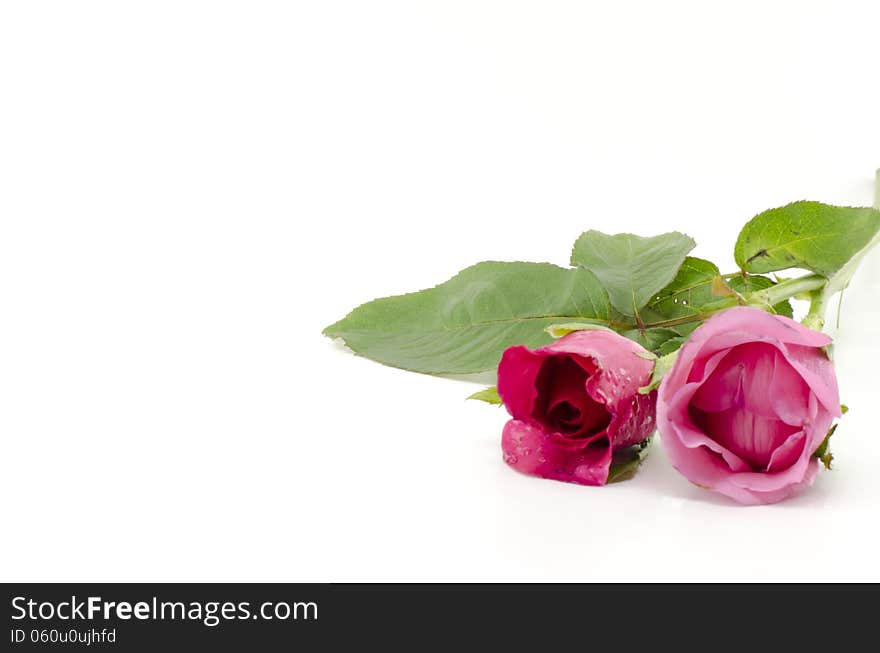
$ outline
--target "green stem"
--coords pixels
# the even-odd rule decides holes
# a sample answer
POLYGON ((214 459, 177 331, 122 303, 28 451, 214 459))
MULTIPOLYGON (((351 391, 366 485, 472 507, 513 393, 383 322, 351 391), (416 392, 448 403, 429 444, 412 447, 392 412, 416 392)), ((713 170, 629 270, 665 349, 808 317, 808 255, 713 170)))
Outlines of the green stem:
POLYGON ((810 292, 810 307, 808 312, 801 323, 813 330, 821 331, 824 326, 825 320, 826 305, 827 295, 821 289, 810 292))
POLYGON ((810 293, 814 291, 821 290, 827 282, 826 278, 817 274, 810 274, 802 277, 786 280, 766 289, 751 293, 751 298, 758 303, 762 303, 766 301, 769 305, 773 305, 801 294, 810 293))
MULTIPOLYGON (((810 292, 810 307, 808 312, 802 321, 804 325, 816 330, 820 330, 824 327, 825 319, 826 305, 829 295, 824 289, 820 288, 810 292)), ((880 211, 880 168, 875 172, 874 201, 874 208, 880 211)), ((837 319, 839 328, 840 308, 840 303, 842 300, 842 289, 838 305, 837 319)))
POLYGON ((880 210, 880 169, 877 169, 876 173, 875 182, 875 194, 874 207, 876 210, 880 210))

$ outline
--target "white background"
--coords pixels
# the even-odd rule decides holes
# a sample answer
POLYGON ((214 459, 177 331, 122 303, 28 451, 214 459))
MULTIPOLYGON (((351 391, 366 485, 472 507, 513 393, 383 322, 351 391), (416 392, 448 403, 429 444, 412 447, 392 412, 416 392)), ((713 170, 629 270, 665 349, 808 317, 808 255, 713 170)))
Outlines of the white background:
POLYGON ((877 426, 880 252, 868 258, 846 294, 836 350, 842 397, 851 408, 833 441, 835 465, 807 494, 779 505, 745 509, 692 486, 669 467, 658 446, 633 482, 592 489, 525 477, 503 465, 499 447, 504 411, 464 399, 474 385, 397 371, 354 356, 319 332, 363 300, 435 285, 478 259, 566 262, 572 241, 586 228, 647 234, 679 228, 698 240, 697 254, 733 270, 732 244, 741 225, 760 210, 805 198, 840 204, 870 205, 873 170, 880 164, 880 9, 876 2, 323 2, 154 2, 4 2, 0 8, 0 342, 0 579, 113 581, 608 580, 880 580, 880 437, 877 426))

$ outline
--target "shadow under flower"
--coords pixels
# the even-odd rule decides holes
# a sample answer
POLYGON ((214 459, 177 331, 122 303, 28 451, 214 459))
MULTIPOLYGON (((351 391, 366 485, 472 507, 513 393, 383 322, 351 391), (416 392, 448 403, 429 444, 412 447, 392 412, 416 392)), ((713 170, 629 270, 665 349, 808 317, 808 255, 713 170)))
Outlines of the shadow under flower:
POLYGON ((648 456, 641 465, 634 482, 650 487, 653 491, 668 497, 688 502, 695 502, 729 508, 742 509, 768 507, 806 508, 811 509, 823 507, 830 497, 829 479, 823 477, 832 472, 822 471, 812 486, 785 500, 778 503, 759 506, 745 506, 719 493, 696 486, 675 470, 669 462, 659 442, 659 437, 655 434, 648 456))

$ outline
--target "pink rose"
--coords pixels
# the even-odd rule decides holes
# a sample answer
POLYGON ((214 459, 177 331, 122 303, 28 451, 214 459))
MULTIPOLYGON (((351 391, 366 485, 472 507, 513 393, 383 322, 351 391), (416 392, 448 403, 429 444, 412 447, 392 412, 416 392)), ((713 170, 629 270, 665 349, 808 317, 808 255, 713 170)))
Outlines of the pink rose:
POLYGON ((498 369, 498 393, 512 417, 503 430, 502 445, 505 461, 518 471, 547 478, 587 485, 605 485, 614 451, 636 444, 648 437, 654 429, 655 393, 639 395, 636 389, 649 383, 654 363, 645 357, 646 351, 636 343, 613 332, 604 330, 587 330, 573 332, 550 345, 532 351, 522 345, 508 348, 504 353, 498 369))
POLYGON ((812 455, 824 440, 834 418, 841 415, 837 384, 832 363, 821 348, 831 342, 828 336, 811 330, 793 320, 748 307, 737 307, 717 314, 698 328, 681 348, 675 364, 659 388, 657 420, 662 444, 673 466, 693 483, 715 490, 745 504, 761 504, 779 501, 813 482, 819 463, 812 455))

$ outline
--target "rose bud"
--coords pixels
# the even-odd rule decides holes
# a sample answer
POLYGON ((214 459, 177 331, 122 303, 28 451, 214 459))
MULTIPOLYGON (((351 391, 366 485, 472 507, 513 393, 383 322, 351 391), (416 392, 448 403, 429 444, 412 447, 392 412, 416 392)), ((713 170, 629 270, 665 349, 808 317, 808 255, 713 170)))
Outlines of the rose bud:
POLYGON ((837 384, 833 366, 822 347, 830 344, 831 339, 790 319, 749 307, 736 307, 717 314, 696 329, 680 350, 675 364, 660 386, 658 397, 658 427, 664 449, 673 466, 693 483, 717 491, 745 505, 778 502, 813 482, 820 465, 813 455, 825 438, 833 419, 841 415, 837 384))
POLYGON ((532 351, 523 346, 510 347, 504 352, 498 370, 498 393, 512 418, 503 429, 502 447, 506 463, 521 472, 546 478, 588 485, 604 485, 607 481, 614 451, 637 444, 653 432, 656 392, 644 395, 638 393, 638 388, 649 384, 653 368, 651 357, 640 345, 611 331, 597 329, 572 332, 552 344, 532 351))

